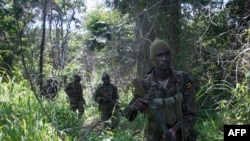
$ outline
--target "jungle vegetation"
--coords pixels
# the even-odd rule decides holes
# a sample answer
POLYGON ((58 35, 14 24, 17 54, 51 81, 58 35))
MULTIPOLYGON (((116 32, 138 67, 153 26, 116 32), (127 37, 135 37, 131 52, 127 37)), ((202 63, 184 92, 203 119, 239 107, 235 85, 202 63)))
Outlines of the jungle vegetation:
POLYGON ((108 0, 103 0, 103 3, 99 3, 95 9, 87 10, 86 1, 78 0, 0 0, 0 140, 7 141, 28 141, 32 140, 45 141, 98 141, 102 140, 125 141, 140 141, 143 137, 143 130, 145 126, 145 119, 144 115, 139 115, 133 123, 129 123, 123 116, 119 128, 115 130, 101 129, 97 123, 99 116, 97 106, 92 97, 93 92, 97 84, 101 82, 101 74, 105 71, 111 75, 111 82, 117 85, 120 98, 120 104, 123 109, 132 97, 133 90, 130 84, 131 80, 136 77, 142 78, 148 72, 152 66, 149 56, 149 45, 157 36, 169 43, 174 52, 173 60, 175 69, 186 71, 194 77, 197 91, 196 98, 198 113, 199 117, 195 128, 199 131, 198 141, 223 141, 223 124, 250 124, 250 98, 249 94, 250 78, 250 22, 250 0, 108 0), (83 77, 84 95, 87 103, 85 114, 81 119, 77 119, 77 113, 70 111, 66 95, 63 90, 65 83, 71 81, 74 73, 79 73, 83 77), (59 83, 59 91, 54 101, 48 101, 41 96, 41 90, 47 79, 51 77, 57 79, 59 83))

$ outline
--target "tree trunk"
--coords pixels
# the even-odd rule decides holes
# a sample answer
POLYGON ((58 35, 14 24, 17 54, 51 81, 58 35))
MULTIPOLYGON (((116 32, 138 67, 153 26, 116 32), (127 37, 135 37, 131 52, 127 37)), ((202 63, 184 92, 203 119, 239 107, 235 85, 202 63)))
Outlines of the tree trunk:
POLYGON ((40 86, 40 92, 42 92, 43 82, 43 66, 44 58, 43 60, 44 52, 45 41, 46 25, 46 16, 47 4, 47 0, 45 0, 43 11, 43 19, 42 32, 42 36, 40 48, 40 56, 39 71, 39 79, 40 83, 39 88, 40 86))

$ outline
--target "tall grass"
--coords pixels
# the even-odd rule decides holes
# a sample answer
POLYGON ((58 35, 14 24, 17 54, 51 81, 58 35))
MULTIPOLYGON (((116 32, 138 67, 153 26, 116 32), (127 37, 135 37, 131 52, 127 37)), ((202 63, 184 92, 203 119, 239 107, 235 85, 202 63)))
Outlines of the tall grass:
MULTIPOLYGON (((55 101, 51 102, 42 99, 42 105, 46 110, 46 115, 37 100, 28 83, 24 80, 17 83, 15 79, 10 80, 3 82, 0 76, 0 140, 7 141, 25 141, 29 140, 48 141, 82 141, 80 140, 89 141, 111 140, 116 141, 139 141, 143 140, 143 134, 147 120, 143 114, 138 115, 134 122, 128 122, 125 118, 121 116, 121 121, 119 127, 113 130, 102 128, 101 124, 92 129, 93 125, 98 121, 100 117, 97 109, 98 105, 93 101, 91 93, 87 90, 84 91, 84 97, 86 98, 87 104, 84 115, 81 119, 78 119, 78 113, 70 111, 66 96, 63 90, 60 90, 55 101), (48 114, 50 118, 47 117, 48 114)), ((197 96, 198 121, 195 128, 199 133, 197 141, 223 141, 223 124, 249 124, 250 112, 249 104, 250 104, 248 83, 239 83, 235 86, 232 85, 224 81, 220 81, 210 85, 208 85, 198 91, 197 96)), ((124 94, 120 94, 121 107, 123 110, 132 97, 132 93, 131 92, 124 94)))
POLYGON ((223 141, 223 126, 226 124, 249 124, 249 120, 250 116, 249 111, 250 109, 248 105, 250 104, 249 89, 249 84, 243 81, 242 83, 237 83, 235 86, 228 82, 224 81, 217 81, 212 84, 209 84, 200 90, 197 95, 198 110, 199 116, 198 122, 196 127, 199 132, 198 141, 223 141))
POLYGON ((219 116, 221 117, 222 121, 224 121, 225 124, 237 124, 237 125, 241 124, 245 124, 249 125, 250 123, 250 106, 249 108, 250 102, 250 96, 249 83, 245 82, 241 83, 237 83, 235 88, 233 89, 232 90, 232 95, 231 99, 225 99, 220 101, 219 103, 219 107, 221 111, 223 111, 219 116))
MULTIPOLYGON (((145 124, 144 116, 139 115, 135 122, 130 123, 122 116, 119 128, 112 130, 100 128, 91 130, 92 125, 99 120, 99 114, 97 109, 97 105, 92 99, 91 93, 87 92, 83 93, 86 98, 87 104, 84 115, 81 119, 78 119, 78 113, 70 111, 66 96, 66 94, 61 90, 56 98, 56 100, 52 102, 42 99, 42 105, 47 113, 45 114, 37 100, 28 83, 24 81, 17 83, 15 79, 4 82, 0 81, 0 140, 7 141, 25 141, 29 140, 48 141, 59 141, 63 140, 68 141, 73 141, 81 140, 84 135, 89 131, 89 135, 82 139, 87 141, 112 140, 120 140, 133 141, 142 139, 143 127, 145 124), (51 117, 48 119, 47 114, 51 117), (59 136, 57 131, 61 134, 59 136), (48 120, 52 118, 52 121, 48 120)), ((121 102, 122 109, 126 105, 122 99, 125 99, 121 96, 121 102)))
MULTIPOLYGON (((0 140, 22 141, 23 140, 27 141, 28 140, 61 140, 55 131, 55 129, 52 124, 47 122, 45 114, 42 112, 41 108, 37 102, 34 95, 30 90, 29 87, 25 81, 18 83, 17 84, 14 79, 6 82, 0 81, 0 94, 1 92, 0 99, 1 99, 0 104, 0 126, 1 124, 0 131, 2 133, 0 136, 0 140)), ((54 109, 50 105, 45 102, 44 101, 44 105, 48 107, 48 109, 54 109)))

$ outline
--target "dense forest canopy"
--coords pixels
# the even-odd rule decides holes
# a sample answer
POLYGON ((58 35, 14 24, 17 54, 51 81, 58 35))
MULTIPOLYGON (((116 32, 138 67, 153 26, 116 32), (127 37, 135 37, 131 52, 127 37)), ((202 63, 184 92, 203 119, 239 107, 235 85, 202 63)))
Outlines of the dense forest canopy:
MULTIPOLYGON (((217 122, 240 123, 249 124, 249 111, 246 107, 249 102, 248 96, 250 81, 250 48, 249 44, 250 26, 250 0, 104 0, 91 10, 87 10, 86 1, 77 0, 0 0, 0 83, 1 99, 14 89, 9 83, 17 83, 21 85, 15 88, 27 89, 31 91, 44 109, 40 112, 47 111, 40 97, 42 88, 47 78, 52 77, 58 80, 60 87, 63 88, 65 83, 71 80, 74 73, 80 74, 83 79, 84 90, 90 102, 94 87, 101 81, 100 76, 105 71, 109 73, 113 82, 117 85, 124 98, 122 105, 126 105, 131 93, 130 81, 136 77, 141 78, 153 67, 149 56, 149 47, 153 40, 158 37, 168 42, 174 52, 173 63, 175 69, 186 71, 193 75, 197 86, 197 103, 201 111, 199 125, 208 126, 209 120, 215 118, 217 122), (211 110, 225 111, 221 114, 212 114, 211 110), (246 99, 243 105, 237 104, 238 99, 246 99), (230 107, 231 102, 234 102, 234 106, 230 107), (232 111, 224 110, 231 107, 232 111)), ((204 128, 197 126, 204 130, 200 135, 200 140, 220 140, 221 136, 207 135, 204 128)), ((61 121, 54 125, 56 131, 60 132, 72 125, 59 125, 65 123, 61 121)), ((80 134, 68 132, 64 135, 70 138, 81 138, 80 134)), ((6 112, 5 118, 0 118, 0 123, 5 123, 10 116, 6 112)), ((0 138, 11 138, 11 132, 4 131, 10 135, 0 134, 0 138)), ((215 127, 210 132, 220 131, 220 127, 215 127)), ((45 122, 52 122, 47 118, 45 122)), ((0 107, 5 108, 2 103, 0 107)), ((95 105, 91 104, 91 109, 95 105)))

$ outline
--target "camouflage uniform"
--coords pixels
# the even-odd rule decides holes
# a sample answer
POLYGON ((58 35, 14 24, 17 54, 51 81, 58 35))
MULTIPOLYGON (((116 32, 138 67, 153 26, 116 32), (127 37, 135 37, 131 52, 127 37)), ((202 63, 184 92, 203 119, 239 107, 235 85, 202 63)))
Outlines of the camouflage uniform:
POLYGON ((54 100, 54 99, 56 96, 59 88, 57 80, 53 78, 48 78, 46 81, 46 83, 43 87, 42 95, 47 99, 50 100, 54 100))
POLYGON ((98 109, 101 114, 101 119, 102 121, 106 121, 110 119, 111 118, 112 123, 111 127, 113 128, 117 127, 120 121, 119 117, 117 112, 113 112, 114 108, 117 103, 117 102, 119 98, 117 91, 117 87, 115 85, 111 84, 107 85, 101 84, 100 83, 97 87, 96 91, 94 93, 94 100, 99 104, 98 109), (100 99, 104 98, 107 99, 106 101, 100 99), (114 114, 113 115, 112 117, 112 113, 114 114))
MULTIPOLYGON (((78 109, 79 114, 79 118, 83 115, 84 111, 84 105, 86 105, 85 99, 83 97, 83 92, 82 94, 83 89, 81 84, 79 79, 79 81, 73 81, 68 83, 65 87, 65 89, 64 89, 69 99, 70 107, 70 108, 72 111, 76 111, 78 109)), ((79 75, 78 77, 80 77, 79 75)))
MULTIPOLYGON (((192 132, 197 118, 194 98, 195 94, 192 78, 186 73, 181 71, 175 71, 171 70, 172 73, 165 88, 161 83, 155 81, 153 74, 149 74, 148 76, 141 80, 143 86, 147 93, 143 98, 152 98, 154 102, 157 106, 159 111, 165 122, 168 129, 173 127, 177 129, 176 141, 187 141, 192 140, 188 137, 192 132)), ((147 141, 158 141, 162 139, 163 131, 158 121, 157 122, 151 112, 146 112, 147 117, 148 119, 147 126, 145 134, 147 141)), ((133 98, 130 103, 125 109, 125 116, 129 121, 133 121, 137 116, 138 112, 133 110, 133 109, 130 105, 140 96, 135 93, 133 98)))

